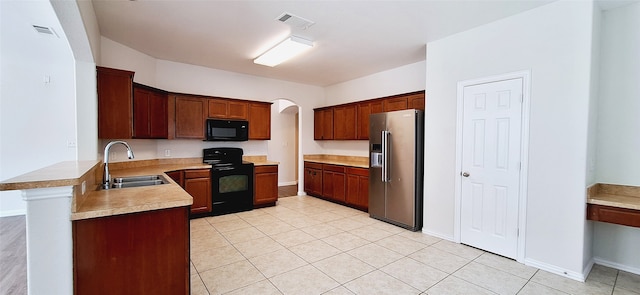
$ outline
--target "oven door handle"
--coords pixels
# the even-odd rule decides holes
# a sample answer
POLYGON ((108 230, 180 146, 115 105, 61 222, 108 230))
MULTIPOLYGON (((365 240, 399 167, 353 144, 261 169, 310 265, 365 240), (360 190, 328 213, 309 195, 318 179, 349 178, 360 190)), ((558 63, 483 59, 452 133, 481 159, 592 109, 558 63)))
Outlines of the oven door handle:
POLYGON ((234 170, 237 168, 233 167, 218 167, 213 170, 219 171, 223 171, 234 170))

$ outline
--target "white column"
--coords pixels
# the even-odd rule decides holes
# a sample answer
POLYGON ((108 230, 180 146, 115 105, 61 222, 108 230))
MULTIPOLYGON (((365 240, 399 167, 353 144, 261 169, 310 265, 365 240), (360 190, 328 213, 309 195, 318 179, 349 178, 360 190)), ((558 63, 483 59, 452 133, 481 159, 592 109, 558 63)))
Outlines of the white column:
POLYGON ((298 196, 305 196, 306 194, 304 190, 304 175, 305 177, 304 170, 303 137, 303 120, 302 107, 298 105, 298 192, 298 196))
POLYGON ((26 202, 27 209, 26 220, 27 268, 28 294, 73 294, 72 224, 70 219, 71 211, 71 200, 73 193, 73 186, 32 189, 22 191, 23 198, 26 202))

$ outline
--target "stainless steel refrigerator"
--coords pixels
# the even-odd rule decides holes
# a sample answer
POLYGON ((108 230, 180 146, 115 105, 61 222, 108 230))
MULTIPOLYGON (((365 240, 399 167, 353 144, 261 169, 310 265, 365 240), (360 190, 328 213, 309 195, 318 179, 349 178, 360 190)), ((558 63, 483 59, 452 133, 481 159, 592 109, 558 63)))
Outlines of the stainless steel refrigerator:
POLYGON ((419 231, 422 227, 423 174, 424 170, 423 160, 424 146, 424 118, 423 111, 410 109, 405 110, 374 114, 370 115, 369 150, 370 154, 369 177, 369 213, 371 217, 414 231, 419 231))

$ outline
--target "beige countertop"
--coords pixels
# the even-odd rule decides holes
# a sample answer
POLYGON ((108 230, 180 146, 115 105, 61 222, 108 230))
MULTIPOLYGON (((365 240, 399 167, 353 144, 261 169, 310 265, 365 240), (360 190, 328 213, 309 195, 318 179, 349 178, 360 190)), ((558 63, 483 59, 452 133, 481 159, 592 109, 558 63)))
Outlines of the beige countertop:
POLYGON ((369 168, 369 161, 368 157, 355 156, 329 155, 322 154, 318 155, 304 155, 304 161, 326 164, 338 165, 355 167, 362 168, 369 168))
MULTIPOLYGON (((71 161, 60 163, 0 182, 0 190, 18 190, 65 186, 74 186, 74 193, 72 203, 71 220, 77 220, 123 214, 170 208, 191 205, 193 201, 191 196, 169 177, 165 175, 169 183, 161 185, 103 190, 99 189, 102 177, 102 166, 100 161, 71 161), (82 193, 80 187, 84 181, 87 185, 86 193, 82 193)), ((202 163, 202 158, 188 158, 186 159, 159 159, 110 163, 110 172, 112 177, 121 177, 141 175, 162 175, 166 172, 178 170, 193 169, 208 169, 212 166, 202 163)), ((253 162, 256 166, 263 165, 278 165, 278 162, 268 161, 265 156, 251 156, 243 160, 253 162)))
POLYGON ((602 184, 595 184, 588 188, 587 195, 587 203, 592 204, 637 210, 640 210, 640 187, 609 184, 602 184))
POLYGON ((0 191, 11 190, 18 190, 53 187, 80 185, 82 176, 94 168, 101 161, 65 161, 14 177, 0 182, 0 191))

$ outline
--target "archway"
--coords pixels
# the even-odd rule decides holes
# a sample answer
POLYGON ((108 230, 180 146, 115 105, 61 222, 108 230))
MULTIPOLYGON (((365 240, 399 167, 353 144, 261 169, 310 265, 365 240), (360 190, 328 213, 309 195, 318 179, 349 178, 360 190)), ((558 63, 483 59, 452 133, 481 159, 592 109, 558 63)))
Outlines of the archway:
POLYGON ((277 99, 272 101, 272 130, 278 130, 278 132, 272 132, 272 137, 269 143, 269 157, 281 163, 279 170, 278 181, 278 186, 297 185, 297 195, 304 195, 303 176, 303 168, 302 137, 300 133, 302 129, 300 115, 301 111, 301 107, 294 102, 288 99, 277 99))

